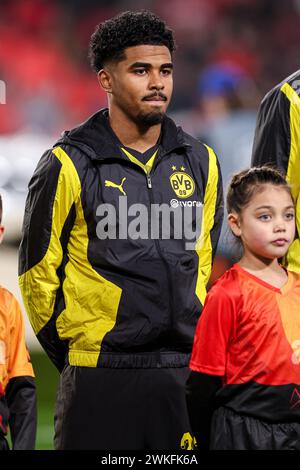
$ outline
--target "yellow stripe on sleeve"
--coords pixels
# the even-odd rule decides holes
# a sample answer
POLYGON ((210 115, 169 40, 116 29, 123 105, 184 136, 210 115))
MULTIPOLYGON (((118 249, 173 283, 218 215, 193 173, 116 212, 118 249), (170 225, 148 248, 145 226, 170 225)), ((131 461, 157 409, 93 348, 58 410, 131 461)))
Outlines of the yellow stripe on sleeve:
MULTIPOLYGON (((300 98, 292 87, 286 82, 281 88, 281 90, 287 97, 290 103, 290 152, 286 178, 291 187, 292 193, 296 208, 296 225, 298 230, 298 234, 300 234, 300 200, 299 196, 300 190, 300 98)), ((300 273, 300 242, 298 237, 290 247, 286 259, 289 270, 300 273)))
POLYGON ((45 255, 41 261, 19 277, 19 283, 26 309, 35 333, 37 334, 51 318, 54 308, 56 292, 60 285, 60 280, 56 273, 57 268, 61 265, 63 256, 62 248, 60 242, 60 238, 64 224, 73 203, 75 195, 79 193, 80 189, 79 177, 70 178, 70 174, 77 174, 72 162, 69 158, 62 158, 61 149, 56 147, 52 152, 62 162, 62 167, 59 174, 56 192, 52 210, 52 223, 50 239, 47 251, 45 255))
POLYGON ((56 321, 57 331, 60 339, 69 341, 69 361, 70 365, 93 367, 97 365, 103 338, 115 325, 122 289, 106 279, 94 270, 88 258, 88 251, 89 237, 80 197, 81 191, 81 183, 75 167, 71 159, 62 148, 58 147, 52 151, 62 164, 53 209, 51 237, 48 249, 44 258, 36 265, 20 277, 20 283, 21 289, 32 293, 23 297, 27 302, 26 307, 36 334, 45 326, 53 314, 56 292, 60 285, 59 279, 55 272, 62 262, 63 255, 60 238, 65 221, 73 203, 75 202, 76 218, 68 242, 68 262, 65 267, 65 279, 63 285, 65 308, 59 315, 56 321))
POLYGON ((218 171, 216 155, 212 149, 206 145, 209 155, 209 164, 208 177, 204 199, 202 217, 202 223, 200 235, 196 243, 196 250, 199 259, 198 266, 198 273, 196 287, 196 294, 203 306, 206 294, 206 285, 209 279, 211 273, 212 259, 211 231, 214 225, 214 219, 216 210, 216 206, 219 174, 218 171))

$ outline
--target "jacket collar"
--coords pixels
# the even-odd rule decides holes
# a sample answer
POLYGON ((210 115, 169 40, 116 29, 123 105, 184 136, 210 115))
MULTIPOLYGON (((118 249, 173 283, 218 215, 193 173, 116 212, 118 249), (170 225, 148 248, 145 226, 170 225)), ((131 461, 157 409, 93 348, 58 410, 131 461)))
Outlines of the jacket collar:
MULTIPOLYGON (((69 131, 65 131, 55 145, 67 144, 79 147, 92 159, 101 160, 108 158, 125 157, 120 148, 118 141, 111 128, 108 121, 108 109, 106 108, 97 112, 79 126, 69 131)), ((184 140, 184 136, 182 130, 176 126, 173 120, 166 116, 163 118, 162 128, 161 145, 163 149, 163 154, 169 153, 170 151, 187 146, 184 140)))

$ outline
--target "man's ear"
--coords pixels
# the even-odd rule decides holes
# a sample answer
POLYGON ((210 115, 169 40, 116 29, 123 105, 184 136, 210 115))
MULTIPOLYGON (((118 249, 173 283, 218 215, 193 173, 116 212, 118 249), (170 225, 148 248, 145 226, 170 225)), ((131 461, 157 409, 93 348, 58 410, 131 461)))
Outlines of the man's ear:
POLYGON ((242 232, 240 225, 240 218, 238 214, 233 212, 231 213, 229 213, 227 217, 228 224, 231 230, 236 237, 240 237, 242 232))
POLYGON ((97 75, 99 84, 106 93, 111 93, 112 91, 112 77, 110 71, 106 69, 101 69, 98 73, 97 75))

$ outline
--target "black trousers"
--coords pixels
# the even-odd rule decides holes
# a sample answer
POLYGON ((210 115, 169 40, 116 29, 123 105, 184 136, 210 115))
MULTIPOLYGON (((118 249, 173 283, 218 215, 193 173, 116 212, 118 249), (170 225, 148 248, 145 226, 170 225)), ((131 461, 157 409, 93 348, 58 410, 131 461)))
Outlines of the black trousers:
POLYGON ((189 371, 187 367, 142 369, 96 368, 66 366, 62 373, 58 391, 55 416, 55 429, 54 446, 56 450, 79 449, 110 450, 169 450, 192 449, 193 443, 185 399, 185 384, 189 371))
POLYGON ((239 414, 226 407, 221 407, 213 414, 211 433, 211 441, 210 446, 211 450, 300 450, 300 422, 288 423, 268 423, 252 417, 239 414))

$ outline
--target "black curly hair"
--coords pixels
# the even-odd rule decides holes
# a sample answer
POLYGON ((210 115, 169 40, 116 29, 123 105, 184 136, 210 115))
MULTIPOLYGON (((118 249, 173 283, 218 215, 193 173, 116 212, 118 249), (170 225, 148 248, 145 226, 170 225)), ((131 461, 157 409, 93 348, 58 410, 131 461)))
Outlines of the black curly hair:
POLYGON ((92 68, 98 73, 106 63, 114 61, 121 61, 124 57, 124 50, 129 47, 140 45, 163 45, 167 47, 172 55, 176 48, 172 30, 168 29, 164 21, 163 21, 152 12, 143 10, 143 11, 134 12, 126 11, 115 17, 99 24, 91 37, 89 49, 89 56, 92 68))

